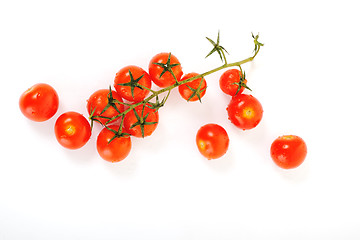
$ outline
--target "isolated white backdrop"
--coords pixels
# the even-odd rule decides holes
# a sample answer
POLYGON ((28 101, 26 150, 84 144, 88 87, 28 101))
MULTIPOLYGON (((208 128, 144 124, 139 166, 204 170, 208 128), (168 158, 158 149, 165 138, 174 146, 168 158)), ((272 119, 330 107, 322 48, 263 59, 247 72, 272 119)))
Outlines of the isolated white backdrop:
POLYGON ((0 239, 187 239, 359 239, 360 212, 358 188, 360 160, 358 149, 360 133, 358 107, 360 98, 357 90, 359 55, 359 19, 356 1, 183 1, 179 2, 149 1, 27 1, 15 0, 0 2, 0 37, 1 121, 2 129, 0 171, 0 239), (133 139, 133 147, 128 159, 116 164, 107 163, 98 156, 95 147, 96 134, 101 130, 96 125, 91 139, 85 147, 76 151, 63 149, 55 140, 53 126, 57 116, 66 111, 77 111, 87 116, 85 107, 87 98, 96 90, 111 85, 116 72, 123 66, 134 64, 146 69, 152 56, 162 51, 170 51, 180 59, 184 72, 203 72, 222 64, 216 55, 204 58, 211 48, 205 37, 215 38, 220 29, 222 45, 229 51, 228 61, 239 61, 251 55, 253 48, 251 32, 260 33, 260 40, 266 44, 254 61, 243 66, 254 95, 262 102, 265 116, 259 126, 251 131, 240 131, 227 120, 226 106, 230 100, 218 88, 219 72, 207 77, 208 89, 202 103, 186 103, 175 90, 166 105, 160 112, 160 120, 157 131, 147 139, 133 139), (37 82, 47 82, 57 89, 60 99, 60 108, 54 118, 44 123, 30 122, 22 116, 18 108, 18 98, 23 91, 37 82), (308 156, 303 165, 295 170, 287 171, 277 168, 270 159, 269 150, 272 141, 281 134, 295 134, 301 136, 308 144, 308 156), (198 153, 195 143, 195 134, 199 127, 210 122, 222 125, 230 136, 230 146, 226 156, 209 162, 198 153))

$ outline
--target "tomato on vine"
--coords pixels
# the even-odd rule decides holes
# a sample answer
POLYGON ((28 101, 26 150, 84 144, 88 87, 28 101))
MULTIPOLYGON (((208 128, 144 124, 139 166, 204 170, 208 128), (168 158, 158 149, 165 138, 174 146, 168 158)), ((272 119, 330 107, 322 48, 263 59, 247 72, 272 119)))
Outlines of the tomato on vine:
POLYGON ((237 69, 229 69, 222 74, 220 78, 219 83, 221 90, 226 94, 231 95, 229 96, 234 96, 243 92, 245 88, 251 90, 246 84, 247 84, 247 80, 245 78, 245 73, 237 69))
POLYGON ((113 125, 108 127, 104 127, 98 135, 96 144, 99 155, 105 160, 111 162, 117 162, 121 161, 127 157, 130 152, 131 148, 131 140, 130 136, 123 134, 118 134, 119 125, 113 125))
POLYGON ((149 75, 150 75, 153 82, 159 87, 163 88, 168 87, 178 82, 183 74, 181 65, 179 61, 173 54, 169 53, 159 53, 152 58, 149 64, 149 75))
MULTIPOLYGON (((110 89, 101 89, 96 91, 91 95, 87 101, 87 110, 89 115, 92 120, 99 122, 104 125, 112 118, 118 115, 124 111, 124 106, 122 103, 123 101, 120 94, 110 89)), ((115 121, 108 122, 113 124, 115 121)))
POLYGON ((131 102, 139 102, 143 100, 148 94, 151 88, 151 79, 148 73, 140 67, 131 65, 123 68, 117 72, 115 78, 114 82, 114 86, 116 90, 122 98, 127 100, 131 102))
POLYGON ((206 124, 199 129, 196 136, 196 142, 199 152, 205 157, 209 160, 214 159, 220 158, 222 156, 227 152, 229 144, 229 138, 227 133, 224 128, 217 124, 206 124))
POLYGON ((306 144, 304 140, 298 136, 292 135, 285 135, 279 137, 273 141, 270 150, 271 157, 276 165, 284 169, 292 169, 297 167, 301 165, 304 161, 306 157, 307 153, 307 148, 306 144))
POLYGON ((263 115, 263 109, 261 104, 256 98, 251 95, 243 94, 238 94, 232 98, 227 108, 228 116, 230 121, 236 126, 241 129, 246 130, 251 129, 257 126, 261 120, 263 115))
POLYGON ((54 88, 47 84, 43 83, 39 83, 34 85, 24 92, 20 97, 19 101, 19 105, 20 109, 24 116, 33 121, 42 122, 47 120, 54 116, 58 109, 59 103, 59 98, 57 93, 54 88))
POLYGON ((150 104, 143 104, 136 107, 132 110, 127 113, 124 118, 124 129, 126 133, 128 133, 133 136, 138 137, 144 137, 142 138, 149 136, 154 132, 157 127, 157 126, 159 119, 159 115, 157 110, 156 109, 152 109, 150 104))
MULTIPOLYGON (((201 103, 201 98, 205 95, 207 86, 206 80, 202 77, 200 77, 189 82, 181 85, 178 88, 180 94, 185 100, 190 101, 195 101, 199 100, 201 103)), ((180 85, 182 83, 181 82, 199 75, 198 73, 189 73, 185 75, 184 75, 180 81, 180 85)))
POLYGON ((56 138, 59 143, 64 147, 70 149, 76 149, 80 148, 86 144, 90 138, 91 134, 91 129, 90 125, 88 121, 84 116, 79 113, 75 112, 66 112, 59 116, 56 121, 54 129, 56 138))

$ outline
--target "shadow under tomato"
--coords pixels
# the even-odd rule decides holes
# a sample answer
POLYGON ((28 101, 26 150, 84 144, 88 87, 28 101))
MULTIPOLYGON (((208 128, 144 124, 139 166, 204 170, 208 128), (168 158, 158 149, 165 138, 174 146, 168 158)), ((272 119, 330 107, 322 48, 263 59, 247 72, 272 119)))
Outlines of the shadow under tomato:
POLYGON ((91 136, 90 140, 81 148, 73 150, 67 149, 63 147, 59 144, 59 148, 63 148, 62 149, 65 153, 68 159, 70 159, 73 163, 78 164, 93 164, 97 159, 98 158, 101 160, 97 153, 96 148, 93 141, 94 136, 91 136))
POLYGON ((138 163, 134 157, 130 156, 131 152, 128 157, 121 161, 115 163, 107 162, 99 157, 104 163, 106 170, 117 177, 122 178, 127 178, 137 175, 135 174, 138 166, 138 163))
MULTIPOLYGON (((228 151, 221 157, 217 159, 206 160, 208 159, 204 158, 203 159, 208 162, 206 162, 206 165, 214 171, 218 173, 225 174, 234 169, 235 161, 235 156, 233 156, 231 149, 230 150, 231 145, 230 143, 228 151)), ((200 159, 200 154, 199 157, 200 159)))
POLYGON ((273 164, 276 171, 288 182, 295 183, 293 184, 298 184, 302 183, 307 180, 310 174, 310 168, 307 160, 308 156, 302 164, 296 168, 292 169, 283 169, 277 166, 275 163, 273 164))
POLYGON ((54 127, 56 119, 57 119, 57 115, 55 115, 55 116, 48 120, 43 122, 36 122, 26 119, 23 120, 31 127, 31 129, 38 135, 39 135, 45 139, 51 139, 54 137, 55 137, 54 131, 54 127))

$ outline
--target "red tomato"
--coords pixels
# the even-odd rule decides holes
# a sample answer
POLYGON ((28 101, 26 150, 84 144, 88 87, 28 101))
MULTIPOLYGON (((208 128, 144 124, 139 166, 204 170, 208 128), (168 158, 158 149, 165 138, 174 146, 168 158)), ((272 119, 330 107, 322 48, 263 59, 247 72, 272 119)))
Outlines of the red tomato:
POLYGON ((221 75, 219 82, 220 87, 221 89, 224 93, 229 95, 234 96, 243 92, 245 88, 247 81, 245 78, 243 81, 240 81, 240 77, 244 77, 241 71, 237 69, 229 69, 221 75))
POLYGON ((233 124, 241 129, 246 130, 251 129, 257 126, 261 120, 263 115, 263 109, 260 103, 256 98, 251 95, 242 94, 238 94, 232 98, 227 108, 228 116, 230 120, 233 124))
POLYGON ((118 125, 113 125, 108 128, 114 130, 112 131, 104 127, 101 132, 99 134, 97 138, 97 150, 100 156, 105 160, 111 162, 118 162, 126 158, 128 155, 131 149, 131 140, 130 136, 125 136, 115 137, 115 133, 113 131, 118 131, 119 127, 118 125))
POLYGON ((19 106, 22 113, 30 120, 38 122, 42 122, 47 120, 54 116, 58 109, 59 103, 59 99, 57 93, 54 88, 47 84, 42 83, 38 83, 33 86, 23 93, 20 97, 19 102, 19 106))
POLYGON ((91 128, 89 123, 87 119, 82 115, 76 112, 66 112, 59 116, 55 124, 55 129, 54 127, 56 137, 59 143, 64 147, 70 149, 76 149, 80 148, 86 144, 90 138, 91 134, 91 128))
MULTIPOLYGON (((104 125, 105 125, 107 121, 111 118, 116 116, 122 112, 124 111, 124 105, 120 103, 116 103, 119 102, 124 102, 123 101, 120 95, 115 91, 111 91, 111 97, 110 94, 110 90, 108 89, 101 89, 94 92, 87 101, 87 110, 89 114, 89 115, 93 114, 94 119, 98 120, 104 125), (105 108, 106 107, 107 108, 102 114, 102 112, 105 108)), ((114 123, 116 121, 114 121, 110 123, 114 123)))
POLYGON ((303 139, 297 136, 293 135, 285 135, 275 139, 271 146, 270 152, 272 158, 276 165, 284 169, 290 169, 295 168, 301 165, 305 159, 307 152, 307 147, 303 139))
POLYGON ((153 82, 158 86, 164 88, 172 85, 176 83, 176 79, 178 82, 183 74, 181 65, 179 61, 175 56, 170 53, 159 53, 152 58, 149 65, 149 73, 153 82), (171 74, 173 73, 174 75, 171 74))
MULTIPOLYGON (((207 84, 205 79, 203 78, 199 78, 185 84, 180 85, 178 88, 180 94, 185 100, 190 101, 195 101, 200 100, 201 102, 201 98, 205 95, 206 91, 207 84)), ((196 73, 187 73, 189 74, 184 75, 180 82, 188 79, 200 75, 196 73)))
POLYGON ((209 160, 218 158, 222 156, 227 152, 229 144, 229 138, 227 133, 225 129, 219 125, 215 124, 208 124, 201 127, 198 131, 196 137, 196 143, 199 150, 201 154, 209 160))
POLYGON ((138 106, 126 114, 124 118, 124 127, 125 131, 133 136, 138 137, 143 137, 150 136, 155 130, 157 126, 159 119, 159 115, 157 111, 148 107, 151 104, 147 104, 147 106, 141 105, 138 106))
POLYGON ((139 102, 143 100, 148 94, 151 87, 151 79, 148 73, 141 68, 136 66, 127 66, 118 71, 115 77, 114 84, 115 89, 119 93, 122 98, 132 102, 139 102))

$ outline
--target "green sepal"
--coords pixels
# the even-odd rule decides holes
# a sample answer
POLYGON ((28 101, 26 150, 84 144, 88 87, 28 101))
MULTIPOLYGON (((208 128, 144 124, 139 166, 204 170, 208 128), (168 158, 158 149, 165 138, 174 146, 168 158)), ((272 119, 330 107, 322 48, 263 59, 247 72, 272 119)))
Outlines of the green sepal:
POLYGON ((239 77, 239 82, 234 82, 233 84, 238 86, 237 90, 235 94, 236 95, 237 95, 242 87, 243 87, 251 91, 253 91, 244 83, 246 82, 244 82, 246 78, 245 74, 245 70, 244 73, 241 69, 240 79, 239 77))
POLYGON ((101 121, 96 118, 99 118, 99 116, 94 116, 95 111, 96 107, 93 109, 92 110, 92 106, 90 109, 90 113, 89 117, 91 130, 93 129, 93 123, 94 121, 100 123, 102 125, 103 125, 101 121))
POLYGON ((204 89, 201 89, 201 86, 204 80, 204 78, 201 78, 201 80, 199 86, 195 89, 187 85, 185 86, 188 87, 192 92, 191 96, 187 99, 187 101, 191 101, 189 100, 191 99, 195 96, 197 96, 199 101, 201 102, 199 103, 202 103, 200 94, 204 91, 206 90, 206 86, 204 89))
POLYGON ((108 101, 107 105, 104 108, 101 112, 100 114, 103 114, 108 108, 112 107, 119 113, 121 113, 119 109, 117 108, 116 103, 120 103, 121 102, 113 98, 113 96, 111 86, 109 86, 109 93, 107 97, 108 101))
POLYGON ((126 83, 120 83, 117 85, 124 86, 129 86, 131 88, 131 92, 133 99, 134 97, 134 91, 135 87, 139 88, 139 89, 143 90, 143 87, 138 83, 144 75, 144 74, 139 77, 140 78, 134 79, 134 78, 130 70, 129 71, 130 81, 126 83))
POLYGON ((144 103, 143 108, 141 114, 141 116, 139 116, 139 115, 135 109, 135 108, 133 109, 135 117, 137 118, 137 122, 131 125, 130 129, 131 129, 137 126, 140 126, 142 136, 144 139, 144 126, 146 125, 150 125, 157 124, 157 122, 146 122, 146 120, 148 117, 150 113, 150 112, 143 116, 144 114, 145 105, 144 103))
POLYGON ((106 126, 104 127, 106 128, 110 131, 114 133, 114 136, 109 140, 108 144, 110 144, 114 139, 124 137, 130 137, 130 134, 126 133, 127 132, 122 132, 122 125, 120 125, 118 131, 115 130, 106 126))
POLYGON ((205 38, 213 45, 213 49, 207 54, 205 58, 206 58, 211 55, 215 52, 217 52, 219 54, 221 61, 225 61, 226 63, 226 58, 224 52, 224 51, 229 54, 226 49, 222 46, 220 44, 220 31, 218 31, 217 41, 216 43, 211 39, 207 37, 205 38))
POLYGON ((166 72, 170 72, 170 73, 173 77, 174 78, 176 83, 178 83, 178 81, 173 71, 172 70, 173 67, 180 65, 179 63, 174 64, 170 64, 171 54, 172 53, 169 53, 167 61, 164 65, 164 63, 159 63, 153 62, 152 64, 159 66, 163 68, 163 70, 160 75, 159 78, 161 78, 166 72))

